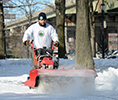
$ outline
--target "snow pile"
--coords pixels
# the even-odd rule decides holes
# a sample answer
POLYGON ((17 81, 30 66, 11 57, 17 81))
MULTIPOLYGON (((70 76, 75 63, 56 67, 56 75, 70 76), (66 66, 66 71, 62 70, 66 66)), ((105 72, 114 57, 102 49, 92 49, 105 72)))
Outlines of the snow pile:
POLYGON ((117 81, 118 77, 118 69, 115 69, 111 67, 110 67, 106 70, 102 71, 102 74, 100 71, 98 74, 99 77, 96 78, 96 90, 101 91, 105 91, 110 92, 114 94, 114 93, 118 92, 118 79, 117 81))
POLYGON ((107 70, 109 67, 116 68, 117 70, 118 66, 118 59, 94 59, 94 63, 95 65, 96 71, 100 71, 107 70))

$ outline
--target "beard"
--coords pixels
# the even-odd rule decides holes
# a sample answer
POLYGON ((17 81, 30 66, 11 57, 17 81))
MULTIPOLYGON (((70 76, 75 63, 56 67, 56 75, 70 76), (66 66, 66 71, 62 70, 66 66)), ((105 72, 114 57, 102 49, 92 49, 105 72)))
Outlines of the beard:
POLYGON ((46 23, 45 22, 43 26, 39 21, 39 25, 43 27, 46 27, 46 23))

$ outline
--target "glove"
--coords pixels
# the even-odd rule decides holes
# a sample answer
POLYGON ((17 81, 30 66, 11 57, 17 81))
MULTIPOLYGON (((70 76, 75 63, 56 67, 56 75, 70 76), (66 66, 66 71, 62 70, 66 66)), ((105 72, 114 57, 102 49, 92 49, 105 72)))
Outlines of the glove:
POLYGON ((57 41, 55 41, 54 44, 57 48, 59 46, 59 42, 57 41))
POLYGON ((24 43, 25 46, 29 46, 28 45, 30 41, 31 40, 25 40, 24 43))

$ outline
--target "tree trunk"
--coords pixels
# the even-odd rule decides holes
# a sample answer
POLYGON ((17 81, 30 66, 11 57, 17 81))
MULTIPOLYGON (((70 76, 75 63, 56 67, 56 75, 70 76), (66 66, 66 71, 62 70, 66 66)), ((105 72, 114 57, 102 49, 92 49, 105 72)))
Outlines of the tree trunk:
POLYGON ((95 57, 96 57, 96 51, 95 38, 95 25, 90 25, 91 29, 91 40, 92 52, 92 56, 95 57))
POLYGON ((4 28, 4 24, 3 11, 3 6, 1 2, 0 3, 0 59, 4 59, 5 57, 5 35, 3 30, 4 28))
POLYGON ((92 1, 94 0, 90 0, 90 5, 89 5, 91 12, 89 12, 90 23, 91 37, 91 42, 92 52, 92 56, 95 57, 96 57, 96 49, 95 40, 96 42, 95 35, 95 19, 94 14, 92 1))
POLYGON ((76 19, 77 17, 76 22, 76 48, 75 63, 75 68, 78 69, 94 69, 94 64, 92 56, 92 53, 90 39, 90 34, 89 19, 89 0, 76 0, 76 12, 77 10, 76 15, 76 19))
POLYGON ((64 58, 65 54, 65 40, 64 31, 65 17, 65 0, 55 0, 56 10, 56 27, 59 38, 59 58, 64 58))

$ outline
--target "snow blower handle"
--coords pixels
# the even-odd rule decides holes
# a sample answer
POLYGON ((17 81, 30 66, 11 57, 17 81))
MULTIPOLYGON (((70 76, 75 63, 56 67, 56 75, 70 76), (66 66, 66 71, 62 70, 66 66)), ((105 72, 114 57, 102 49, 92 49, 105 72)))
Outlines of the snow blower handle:
POLYGON ((28 43, 28 44, 32 44, 34 40, 33 39, 30 43, 30 39, 28 43))
POLYGON ((32 44, 34 40, 32 40, 31 43, 32 44))

